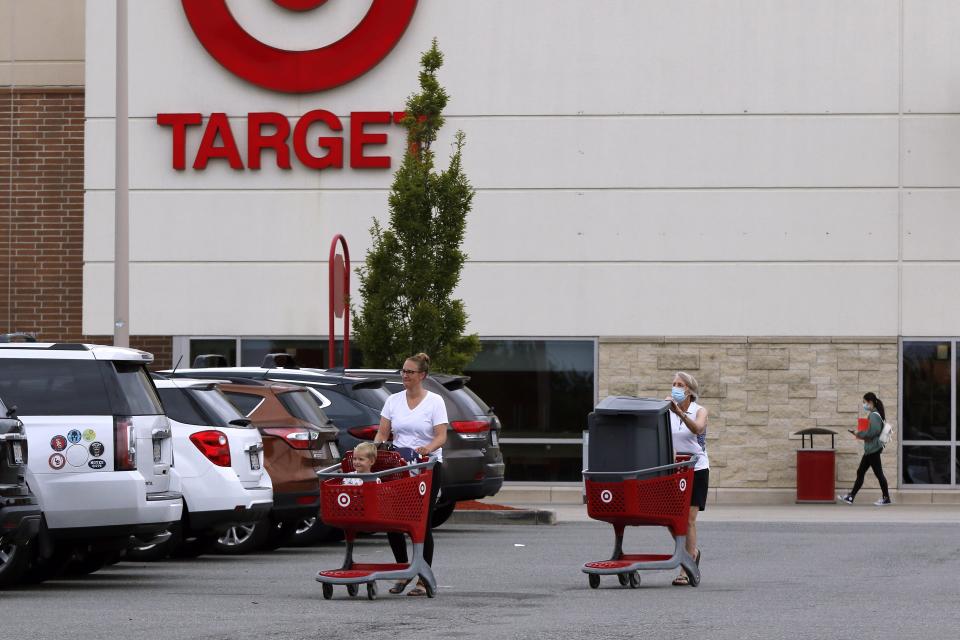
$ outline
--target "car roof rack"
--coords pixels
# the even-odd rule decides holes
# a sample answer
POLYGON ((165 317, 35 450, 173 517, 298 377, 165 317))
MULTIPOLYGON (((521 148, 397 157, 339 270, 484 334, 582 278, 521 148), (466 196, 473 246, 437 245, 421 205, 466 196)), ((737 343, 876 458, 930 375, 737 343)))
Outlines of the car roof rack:
POLYGON ((72 351, 89 351, 90 349, 87 345, 79 343, 55 343, 46 348, 49 350, 72 351))
POLYGON ((0 334, 0 343, 34 343, 38 342, 36 334, 33 334, 25 332, 13 332, 9 333, 0 334))

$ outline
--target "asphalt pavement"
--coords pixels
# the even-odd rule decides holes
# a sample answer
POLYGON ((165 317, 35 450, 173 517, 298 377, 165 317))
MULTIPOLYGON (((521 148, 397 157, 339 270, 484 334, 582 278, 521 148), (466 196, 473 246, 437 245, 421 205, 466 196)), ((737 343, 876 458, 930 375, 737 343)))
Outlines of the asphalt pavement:
MULTIPOLYGON (((954 635, 960 617, 956 604, 960 573, 960 529, 953 523, 767 523, 705 520, 700 526, 703 580, 699 588, 671 586, 672 572, 644 573, 640 589, 620 588, 615 578, 605 578, 599 590, 591 590, 580 568, 583 562, 606 558, 612 547, 612 528, 597 522, 562 522, 556 525, 445 526, 437 531, 436 572, 441 589, 435 599, 388 595, 383 583, 377 601, 350 597, 338 586, 332 601, 324 601, 313 577, 317 569, 338 567, 343 553, 339 545, 283 550, 243 557, 209 556, 190 561, 118 564, 87 577, 0 592, 0 639, 124 638, 188 639, 415 638, 683 638, 867 638, 942 637, 954 635)), ((628 529, 627 552, 668 552, 673 542, 663 528, 628 529)), ((361 554, 372 561, 389 561, 389 552, 382 536, 361 541, 361 554)))

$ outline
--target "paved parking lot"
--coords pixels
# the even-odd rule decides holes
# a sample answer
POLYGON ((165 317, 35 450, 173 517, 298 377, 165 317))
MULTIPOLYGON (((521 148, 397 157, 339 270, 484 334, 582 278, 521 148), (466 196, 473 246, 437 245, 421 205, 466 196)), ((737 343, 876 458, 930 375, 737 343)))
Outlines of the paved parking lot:
MULTIPOLYGON (((441 592, 435 600, 385 595, 385 584, 377 602, 350 598, 338 587, 333 601, 323 601, 314 571, 339 564, 341 548, 288 549, 246 557, 205 557, 195 561, 171 561, 158 564, 122 563, 83 579, 55 581, 38 587, 0 592, 0 638, 58 639, 71 638, 290 638, 621 638, 629 636, 660 638, 886 638, 950 636, 960 619, 955 600, 960 572, 956 524, 774 523, 703 522, 703 583, 698 589, 670 587, 671 573, 645 574, 639 590, 620 589, 615 579, 606 578, 600 590, 590 590, 579 564, 607 556, 611 542, 610 527, 599 523, 564 522, 556 526, 449 526, 438 531, 437 572, 441 592)), ((654 551, 671 546, 666 530, 630 530, 627 551, 654 551)), ((364 557, 380 559, 389 555, 384 538, 373 537, 362 542, 364 557)))

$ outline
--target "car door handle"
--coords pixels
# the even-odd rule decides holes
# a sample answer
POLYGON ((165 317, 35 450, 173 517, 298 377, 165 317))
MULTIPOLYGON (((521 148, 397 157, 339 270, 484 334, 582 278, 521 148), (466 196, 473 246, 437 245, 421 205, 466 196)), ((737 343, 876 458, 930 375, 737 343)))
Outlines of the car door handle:
POLYGON ((264 448, 262 443, 257 443, 248 445, 244 449, 244 451, 250 453, 257 453, 262 452, 264 448))

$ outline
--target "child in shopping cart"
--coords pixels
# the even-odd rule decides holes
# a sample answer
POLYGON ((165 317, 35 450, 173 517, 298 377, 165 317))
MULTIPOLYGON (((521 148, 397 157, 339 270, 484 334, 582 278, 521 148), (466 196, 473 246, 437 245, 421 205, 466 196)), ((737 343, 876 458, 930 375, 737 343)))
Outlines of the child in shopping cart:
MULTIPOLYGON (((362 442, 355 447, 353 451, 352 462, 354 470, 350 475, 363 474, 370 473, 377 458, 377 448, 372 442, 362 442)), ((361 485, 368 481, 378 483, 382 482, 379 477, 371 480, 366 480, 360 477, 348 477, 343 478, 343 484, 348 485, 361 485)))

